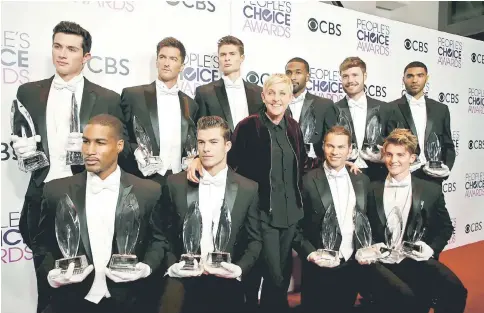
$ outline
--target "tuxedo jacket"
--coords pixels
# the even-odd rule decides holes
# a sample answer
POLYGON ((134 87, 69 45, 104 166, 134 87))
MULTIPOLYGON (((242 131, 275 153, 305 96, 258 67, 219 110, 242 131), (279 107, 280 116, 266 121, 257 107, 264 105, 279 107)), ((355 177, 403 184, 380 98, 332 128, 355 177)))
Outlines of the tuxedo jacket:
MULTIPOLYGON (((89 238, 85 204, 86 198, 86 186, 87 172, 85 171, 70 177, 50 181, 45 185, 42 203, 40 224, 39 225, 40 231, 36 238, 36 243, 39 248, 37 252, 43 259, 41 265, 37 270, 37 276, 45 280, 50 270, 54 269, 55 261, 64 257, 59 248, 55 232, 55 223, 56 209, 60 200, 64 199, 65 195, 69 196, 73 203, 77 212, 80 225, 80 243, 77 255, 85 255, 89 264, 93 264, 93 259, 90 242, 97 238, 89 238)), ((116 211, 118 215, 123 199, 130 194, 134 194, 138 202, 141 220, 139 232, 133 254, 137 255, 138 261, 149 265, 153 273, 158 269, 163 259, 168 246, 167 238, 162 234, 159 204, 161 193, 160 185, 149 180, 144 180, 121 170, 120 187, 116 211)), ((83 282, 60 287, 55 289, 51 288, 50 292, 52 296, 51 304, 58 312, 68 312, 68 307, 83 299, 88 293, 93 283, 94 275, 94 270, 83 282)), ((131 305, 141 294, 142 290, 147 284, 148 279, 141 279, 133 282, 123 283, 115 283, 108 278, 106 278, 108 288, 112 298, 121 303, 131 305)), ((119 253, 116 238, 118 231, 115 227, 112 248, 112 254, 119 253)))
MULTIPOLYGON (((310 253, 318 249, 323 248, 322 243, 322 224, 326 211, 330 206, 334 206, 333 197, 327 177, 323 168, 317 168, 307 173, 303 178, 303 192, 302 192, 304 207, 304 218, 300 221, 296 237, 293 248, 297 251, 303 261, 305 261, 310 253)), ((367 207, 367 198, 369 190, 369 178, 363 174, 354 175, 347 167, 350 179, 355 193, 356 203, 355 209, 366 215, 367 207)), ((339 250, 342 238, 339 224, 337 227, 337 235, 334 250, 339 250)), ((353 238, 354 252, 362 246, 354 234, 353 238)))
MULTIPOLYGON (((199 104, 200 108, 200 116, 218 116, 223 118, 228 124, 232 132, 236 126, 233 121, 229 103, 223 79, 220 79, 216 81, 196 88, 195 95, 195 102, 199 104)), ((249 115, 256 114, 263 104, 261 96, 262 90, 260 86, 247 82, 243 80, 246 95, 249 115)))
MULTIPOLYGON (((160 137, 158 115, 158 107, 156 91, 156 83, 152 82, 151 84, 136 86, 123 89, 121 96, 121 106, 126 122, 129 140, 130 156, 129 165, 126 171, 143 178, 133 154, 138 146, 134 132, 133 117, 136 116, 138 121, 145 130, 150 140, 153 151, 153 155, 158 156, 160 151, 160 137)), ((188 135, 196 136, 196 123, 199 117, 199 111, 197 103, 187 95, 180 90, 178 93, 181 113, 181 119, 180 123, 181 131, 181 141, 182 157, 187 155, 184 148, 188 135)), ((172 134, 164 134, 164 136, 169 136, 172 134)))
MULTIPOLYGON (((365 133, 363 143, 363 145, 368 144, 368 140, 366 132, 366 126, 374 115, 374 113, 377 109, 377 114, 381 127, 381 135, 377 143, 382 146, 384 138, 389 134, 388 121, 390 113, 390 105, 387 103, 370 97, 365 95, 367 99, 367 113, 365 127, 365 133)), ((388 174, 387 169, 383 163, 375 163, 365 160, 368 168, 362 170, 364 174, 368 175, 371 181, 382 179, 388 174)), ((346 97, 345 97, 336 103, 337 108, 348 117, 352 130, 353 128, 352 137, 352 142, 357 143, 354 125, 347 99, 346 97)))
MULTIPOLYGON (((310 143, 312 143, 317 156, 324 159, 323 150, 323 142, 324 136, 328 129, 335 125, 337 120, 337 116, 333 101, 329 99, 320 97, 307 92, 303 104, 299 121, 299 125, 303 126, 303 121, 312 113, 316 118, 316 125, 315 130, 311 138, 310 143)), ((288 109, 292 118, 292 112, 288 109)))
MULTIPOLYGON (((427 97, 425 97, 427 118, 426 122, 425 137, 424 139, 425 147, 418 146, 418 151, 424 150, 426 159, 429 160, 429 155, 426 147, 429 136, 434 132, 435 132, 439 139, 441 146, 441 153, 442 160, 451 170, 455 160, 455 147, 452 138, 450 123, 450 113, 447 105, 441 103, 427 97)), ((390 103, 392 110, 389 118, 388 125, 390 131, 396 128, 405 128, 411 130, 412 134, 417 135, 416 127, 414 122, 409 104, 405 95, 400 98, 390 103)))
MULTIPOLYGON (((226 252, 230 252, 232 263, 241 267, 243 277, 248 273, 258 258, 261 250, 262 244, 260 225, 260 216, 258 208, 258 184, 234 172, 229 168, 227 175, 225 194, 224 200, 230 212, 231 220, 231 232, 226 252)), ((164 233, 168 236, 171 248, 166 257, 167 267, 179 261, 181 256, 185 252, 183 242, 183 223, 188 210, 193 203, 199 199, 199 186, 187 180, 186 173, 182 172, 168 177, 167 184, 163 187, 162 202, 164 233)))
MULTIPOLYGON (((434 256, 436 259, 445 247, 453 232, 453 227, 446 205, 444 195, 441 190, 441 186, 419 178, 412 174, 411 180, 412 188, 412 200, 411 207, 407 222, 404 226, 403 240, 408 240, 410 231, 414 228, 416 216, 420 213, 423 219, 425 230, 422 240, 430 246, 434 251, 434 256)), ((371 183, 370 192, 368 195, 368 214, 373 236, 373 241, 377 243, 381 242, 385 243, 385 239, 386 215, 384 209, 384 187, 385 181, 376 181, 371 183)))

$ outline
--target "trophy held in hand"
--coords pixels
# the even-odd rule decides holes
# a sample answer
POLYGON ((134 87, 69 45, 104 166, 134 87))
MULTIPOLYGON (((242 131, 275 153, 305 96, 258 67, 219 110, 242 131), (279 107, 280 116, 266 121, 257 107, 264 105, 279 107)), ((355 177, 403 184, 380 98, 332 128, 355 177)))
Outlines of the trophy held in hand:
POLYGON ((138 146, 137 150, 140 151, 144 162, 140 166, 139 170, 143 173, 144 176, 149 176, 161 170, 163 166, 163 163, 160 156, 153 156, 153 150, 150 139, 144 127, 139 123, 138 119, 135 115, 133 118, 133 124, 135 136, 138 146))
POLYGON ((428 175, 435 177, 445 177, 449 176, 450 172, 449 168, 442 162, 441 154, 442 148, 441 150, 441 145, 438 137, 434 131, 429 137, 426 144, 427 150, 430 160, 424 165, 423 171, 428 175))
POLYGON ((364 159, 376 163, 383 163, 380 147, 377 145, 378 141, 381 137, 381 125, 379 121, 378 117, 375 113, 371 118, 366 128, 366 132, 367 144, 364 144, 361 155, 364 159))
POLYGON ((339 251, 333 250, 336 243, 337 235, 337 230, 338 224, 336 212, 334 208, 334 205, 330 205, 326 211, 322 223, 322 228, 321 232, 322 244, 323 248, 316 251, 318 258, 326 260, 330 263, 335 263, 339 262, 339 251))
MULTIPOLYGON (((408 226, 407 233, 407 241, 403 241, 402 246, 403 253, 408 256, 413 254, 416 252, 422 253, 422 246, 415 243, 420 242, 423 237, 425 232, 424 221, 421 210, 416 216, 413 223, 408 226)), ((420 206, 423 207, 423 200, 420 206)))
POLYGON ((55 227, 55 232, 58 245, 64 258, 55 261, 55 269, 61 269, 62 274, 66 273, 68 268, 71 263, 75 263, 73 274, 81 274, 88 265, 87 259, 85 255, 77 256, 80 242, 80 224, 76 209, 70 197, 66 194, 64 198, 59 202, 56 210, 55 227))
POLYGON ((187 134, 187 138, 185 143, 185 147, 186 157, 182 157, 182 170, 187 170, 190 164, 193 160, 198 154, 197 149, 197 143, 196 130, 192 127, 190 127, 187 134))
MULTIPOLYGON (((347 129, 350 134, 350 137, 353 141, 353 130, 349 119, 345 114, 344 112, 340 110, 337 122, 337 125, 342 126, 347 129)), ((359 152, 358 147, 356 143, 352 142, 351 145, 352 150, 348 157, 348 160, 354 160, 358 158, 359 152)))
MULTIPOLYGON (((80 124, 78 114, 78 107, 77 102, 75 98, 75 94, 72 92, 71 110, 70 119, 70 130, 71 134, 74 133, 80 133, 80 124)), ((66 165, 84 165, 84 161, 80 147, 75 146, 72 151, 70 148, 66 152, 66 165)))
POLYGON ((199 251, 202 233, 202 229, 203 225, 198 201, 195 201, 190 207, 188 212, 185 216, 183 227, 183 241, 185 253, 181 255, 181 261, 185 261, 185 265, 183 267, 184 270, 198 270, 198 268, 195 268, 195 263, 194 261, 195 259, 200 267, 201 255, 197 253, 199 251))
MULTIPOLYGON (((23 138, 34 137, 37 142, 41 140, 40 136, 36 135, 35 127, 31 116, 23 105, 15 99, 12 104, 10 118, 12 134, 23 138), (18 119, 14 119, 16 115, 18 119)), ((36 150, 29 153, 22 157, 18 156, 18 168, 24 172, 31 172, 49 166, 49 161, 43 151, 36 150)))
POLYGON ((401 252, 397 248, 399 247, 402 236, 403 230, 403 221, 400 208, 395 206, 388 215, 385 230, 385 243, 388 248, 380 248, 380 252, 382 253, 382 258, 387 260, 391 262, 397 262, 401 257, 401 252))
POLYGON ((138 262, 138 257, 133 253, 137 242, 140 228, 140 221, 139 204, 134 194, 130 193, 123 199, 120 205, 122 206, 116 210, 115 230, 116 236, 116 241, 119 254, 113 254, 110 261, 109 266, 110 270, 125 272, 132 272, 136 271, 136 265, 138 262))
POLYGON ((381 252, 372 246, 372 233, 370 224, 367 216, 360 211, 355 209, 354 217, 355 233, 356 237, 359 242, 361 247, 356 253, 356 259, 360 261, 369 262, 374 262, 381 257, 381 252))
POLYGON ((207 265, 215 268, 220 267, 222 262, 230 263, 231 261, 230 253, 225 252, 230 239, 231 231, 231 218, 230 213, 224 200, 220 211, 220 215, 217 232, 213 242, 214 246, 214 252, 210 252, 207 257, 207 265))

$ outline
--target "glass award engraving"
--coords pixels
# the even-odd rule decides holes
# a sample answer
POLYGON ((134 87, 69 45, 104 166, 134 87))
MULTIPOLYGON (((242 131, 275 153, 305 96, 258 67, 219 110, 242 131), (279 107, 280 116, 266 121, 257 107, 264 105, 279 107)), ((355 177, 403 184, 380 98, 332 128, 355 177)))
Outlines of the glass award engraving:
POLYGON ((194 128, 190 127, 189 131, 188 129, 187 137, 184 148, 187 156, 182 158, 182 170, 187 170, 189 165, 198 154, 197 149, 197 140, 196 131, 194 128))
MULTIPOLYGON (((407 240, 402 242, 402 249, 404 254, 409 255, 414 254, 412 253, 416 252, 422 253, 422 246, 415 243, 421 240, 425 232, 424 220, 422 215, 420 211, 416 216, 413 223, 408 226, 407 233, 407 240)), ((423 206, 423 202, 422 204, 421 206, 423 206)))
POLYGON ((362 156, 365 160, 370 160, 368 161, 377 162, 379 161, 383 162, 382 159, 381 152, 377 145, 378 140, 381 136, 381 125, 378 117, 375 113, 370 119, 366 127, 366 135, 367 141, 364 145, 362 156))
POLYGON ((70 197, 66 194, 64 198, 60 200, 56 209, 55 226, 55 232, 58 245, 64 258, 55 261, 55 269, 61 269, 61 273, 65 273, 71 263, 75 263, 74 270, 74 274, 80 274, 88 265, 87 259, 85 255, 77 256, 80 242, 80 224, 76 209, 70 197))
POLYGON ((198 269, 194 267, 194 260, 198 260, 197 261, 200 267, 201 255, 197 253, 200 247, 202 233, 202 229, 203 225, 198 201, 195 201, 190 207, 185 217, 183 225, 183 241, 185 253, 181 255, 181 261, 185 262, 183 269, 188 270, 195 270, 198 269))
POLYGON ((138 263, 138 259, 134 252, 139 233, 140 225, 141 221, 140 220, 139 204, 135 195, 130 192, 123 200, 121 204, 121 208, 117 210, 115 218, 115 223, 116 241, 118 250, 118 254, 113 254, 110 261, 109 268, 116 271, 129 272, 135 271, 136 264, 138 263))
MULTIPOLYGON (((37 137, 34 124, 31 116, 23 105, 18 101, 14 100, 12 104, 11 110, 10 121, 11 126, 12 134, 25 138, 30 137, 37 137), (15 122, 15 116, 18 115, 17 122, 15 122), (16 130, 20 130, 20 133, 16 133, 16 130)), ((22 157, 18 156, 18 167, 21 171, 26 172, 30 172, 49 166, 49 161, 46 156, 45 152, 36 150, 22 157)))
POLYGON ((222 262, 230 263, 231 261, 230 253, 226 252, 227 246, 230 238, 231 232, 231 218, 230 213, 226 204, 224 201, 220 211, 220 215, 217 232, 213 242, 214 246, 214 252, 209 252, 207 259, 207 264, 213 267, 220 267, 222 262))
POLYGON ((161 160, 160 156, 153 156, 153 150, 150 139, 145 129, 139 122, 137 117, 133 115, 133 127, 135 136, 138 146, 138 148, 141 152, 145 161, 145 164, 140 170, 145 173, 155 173, 161 170, 163 166, 162 160, 161 160))
POLYGON ((327 260, 336 262, 339 257, 339 251, 333 250, 336 243, 337 236, 337 232, 338 224, 337 217, 334 205, 330 205, 326 211, 322 223, 322 228, 321 232, 322 244, 323 248, 317 250, 317 254, 319 258, 327 260))
POLYGON ((303 135, 303 139, 307 153, 309 153, 310 149, 309 145, 311 141, 311 139, 315 131, 316 125, 316 118, 314 112, 315 111, 311 108, 309 109, 308 109, 305 115, 301 121, 301 123, 300 127, 303 135))
POLYGON ((401 213, 400 207, 394 207, 387 216, 387 220, 385 230, 385 243, 388 248, 381 248, 379 251, 386 254, 383 258, 391 260, 396 260, 400 258, 400 251, 396 249, 399 245, 403 234, 403 219, 401 213))
POLYGON ((426 146, 427 144, 427 151, 429 155, 430 160, 429 161, 429 168, 432 169, 442 169, 441 150, 441 145, 439 141, 439 139, 435 132, 434 132, 429 136, 426 146))
MULTIPOLYGON (((71 110, 70 119, 70 133, 80 132, 80 124, 78 114, 78 107, 77 102, 75 98, 75 94, 72 92, 71 110)), ((82 151, 76 150, 66 150, 66 165, 84 165, 84 160, 82 155, 82 151)))
MULTIPOLYGON (((340 110, 337 122, 337 125, 342 126, 348 130, 350 134, 350 138, 353 138, 353 130, 351 126, 350 120, 343 111, 340 110)), ((352 150, 348 157, 349 160, 354 160, 358 157, 359 153, 357 144, 353 142, 352 141, 351 146, 352 150)))
POLYGON ((370 224, 368 219, 366 215, 359 210, 355 209, 353 219, 355 227, 355 234, 357 239, 360 244, 361 248, 357 252, 357 254, 361 260, 375 260, 381 256, 380 252, 371 246, 372 244, 372 233, 370 224))

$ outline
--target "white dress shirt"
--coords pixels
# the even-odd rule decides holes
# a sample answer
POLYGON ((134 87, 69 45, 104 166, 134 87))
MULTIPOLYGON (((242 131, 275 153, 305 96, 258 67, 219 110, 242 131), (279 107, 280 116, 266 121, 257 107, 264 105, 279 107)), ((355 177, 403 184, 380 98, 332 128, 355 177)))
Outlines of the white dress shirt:
POLYGON ((107 267, 111 257, 115 223, 115 215, 119 193, 121 172, 118 165, 116 170, 103 181, 97 175, 90 172, 87 173, 86 196, 86 217, 95 274, 93 284, 85 299, 94 303, 99 303, 104 297, 109 298, 110 294, 108 290, 106 282, 105 269, 107 267))
POLYGON ((411 176, 409 172, 408 176, 399 182, 397 181, 389 175, 385 181, 384 193, 383 197, 384 205, 385 216, 388 217, 393 208, 398 207, 400 210, 402 217, 402 235, 397 244, 397 245, 401 242, 403 235, 407 222, 410 211, 412 200, 411 176))
POLYGON ((412 117, 414 121, 417 134, 418 141, 420 148, 420 152, 419 159, 422 164, 426 164, 425 151, 425 134, 427 117, 425 97, 423 96, 417 100, 412 96, 407 93, 406 96, 408 102, 411 110, 412 117))
POLYGON ((301 117, 301 115, 302 109, 307 92, 307 88, 297 97, 293 98, 293 99, 289 105, 290 109, 292 113, 292 118, 298 122, 298 124, 301 117))
POLYGON ((237 78, 233 83, 225 74, 222 78, 224 82, 225 88, 227 95, 229 104, 234 127, 235 128, 240 121, 248 116, 249 116, 247 99, 245 91, 244 83, 241 77, 237 78))
POLYGON ((225 195, 225 190, 228 170, 227 166, 214 176, 212 176, 203 168, 203 176, 200 180, 199 191, 199 204, 202 220, 201 256, 204 261, 208 253, 214 251, 213 241, 217 232, 221 209, 225 195))
POLYGON ((67 83, 56 73, 50 88, 47 102, 46 115, 47 138, 41 138, 42 141, 48 139, 50 169, 44 181, 48 182, 52 180, 72 176, 71 166, 66 165, 66 147, 68 136, 70 132, 70 120, 72 105, 72 95, 74 92, 78 107, 78 117, 81 106, 84 84, 84 78, 82 73, 74 77, 67 83))
POLYGON ((353 235, 354 231, 353 216, 354 208, 356 204, 356 198, 352 183, 346 168, 344 167, 339 171, 330 168, 325 161, 323 166, 328 180, 335 209, 342 237, 339 253, 340 257, 344 257, 346 261, 350 258, 353 252, 353 235))
MULTIPOLYGON (((356 143, 359 151, 361 151, 365 137, 366 129, 367 105, 367 99, 365 95, 363 95, 357 100, 353 100, 347 96, 347 100, 354 128, 353 131, 355 135, 356 139, 356 143)), ((358 155, 357 159, 355 162, 358 167, 362 168, 366 168, 368 167, 365 161, 358 155)))
POLYGON ((156 81, 156 93, 158 113, 160 146, 160 152, 159 154, 163 163, 163 167, 158 173, 164 176, 167 170, 172 170, 173 173, 181 172, 181 113, 180 102, 178 94, 179 89, 176 84, 170 89, 165 85, 166 84, 158 79, 156 81))

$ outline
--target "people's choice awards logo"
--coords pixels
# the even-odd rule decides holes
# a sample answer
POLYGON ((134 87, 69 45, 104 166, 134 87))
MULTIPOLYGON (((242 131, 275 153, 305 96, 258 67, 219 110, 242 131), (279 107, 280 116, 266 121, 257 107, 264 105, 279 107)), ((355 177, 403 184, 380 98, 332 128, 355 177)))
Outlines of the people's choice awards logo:
POLYGON ((465 197, 469 198, 479 196, 484 196, 484 172, 475 172, 473 173, 466 173, 465 176, 465 187, 466 191, 465 193, 465 197))
POLYGON ((32 252, 24 243, 18 227, 20 218, 20 212, 9 212, 7 221, 3 221, 1 229, 1 234, 2 242, 1 246, 2 254, 1 258, 3 263, 11 263, 23 261, 27 260, 31 260, 33 256, 32 252))
POLYGON ((290 38, 291 36, 291 18, 292 6, 290 1, 270 1, 266 2, 260 1, 246 1, 242 11, 244 18, 243 32, 244 31, 272 36, 290 38))
POLYGON ((365 52, 372 53, 376 55, 389 56, 390 54, 390 27, 387 25, 367 20, 357 19, 357 25, 356 36, 358 40, 357 50, 365 52))
POLYGON ((187 53, 184 64, 185 64, 183 71, 180 73, 178 85, 181 91, 192 97, 195 95, 195 89, 199 86, 207 84, 219 79, 220 74, 218 70, 219 64, 218 56, 214 55, 197 53, 187 53))
POLYGON ((445 66, 460 68, 462 67, 462 55, 463 45, 462 41, 452 40, 442 37, 438 37, 438 46, 437 50, 438 56, 438 64, 445 66))
POLYGON ((133 12, 135 9, 135 5, 134 1, 76 1, 74 2, 80 3, 84 5, 88 5, 95 6, 99 8, 108 9, 113 11, 126 12, 133 12))
POLYGON ((1 52, 2 76, 2 84, 15 84, 20 85, 29 82, 29 68, 30 62, 29 62, 30 36, 28 33, 16 30, 2 30, 2 48, 1 52))
POLYGON ((331 99, 336 102, 342 99, 345 95, 339 72, 338 70, 325 69, 319 68, 310 68, 310 80, 307 88, 309 92, 315 95, 331 99))
POLYGON ((479 114, 484 114, 484 89, 473 88, 469 88, 468 91, 468 113, 479 114))

